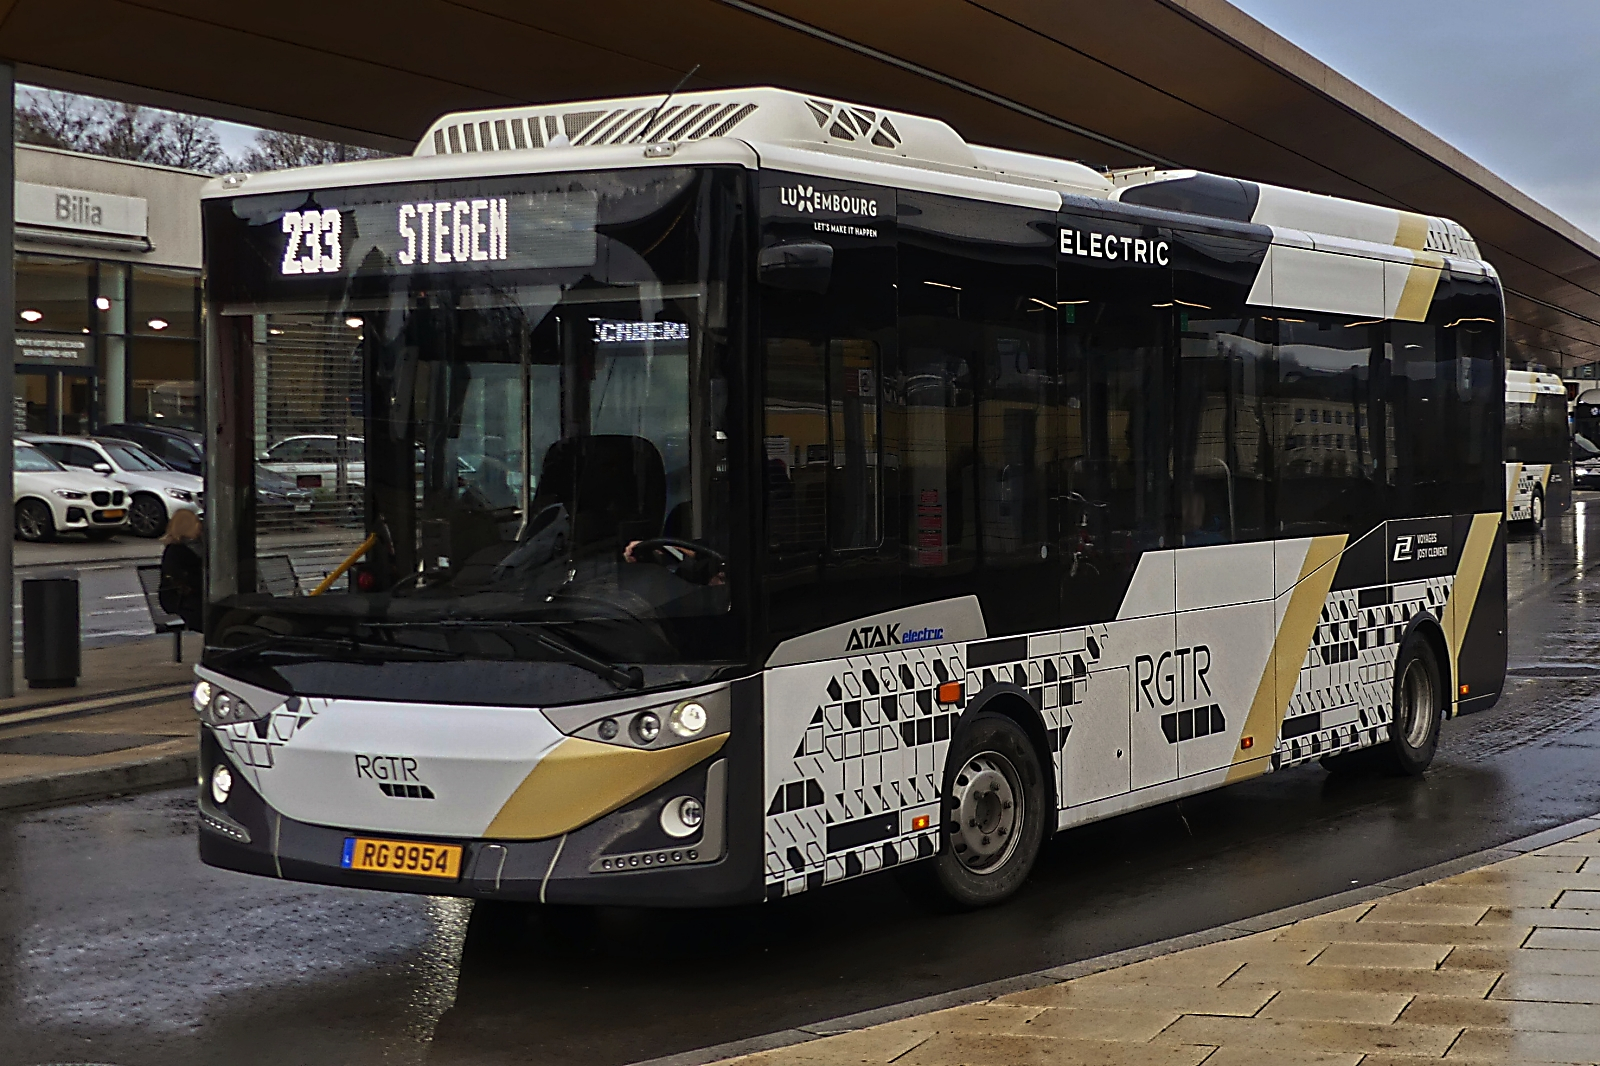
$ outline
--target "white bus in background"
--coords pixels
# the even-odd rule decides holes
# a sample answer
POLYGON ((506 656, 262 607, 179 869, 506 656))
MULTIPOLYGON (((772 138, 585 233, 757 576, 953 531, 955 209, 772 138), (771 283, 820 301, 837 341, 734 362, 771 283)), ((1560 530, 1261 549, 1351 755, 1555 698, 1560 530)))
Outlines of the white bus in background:
POLYGON ((1504 443, 1506 467, 1506 521, 1526 523, 1536 530, 1542 528, 1548 510, 1564 511, 1571 503, 1571 432, 1568 421, 1566 392, 1562 381, 1556 374, 1507 370, 1504 443))

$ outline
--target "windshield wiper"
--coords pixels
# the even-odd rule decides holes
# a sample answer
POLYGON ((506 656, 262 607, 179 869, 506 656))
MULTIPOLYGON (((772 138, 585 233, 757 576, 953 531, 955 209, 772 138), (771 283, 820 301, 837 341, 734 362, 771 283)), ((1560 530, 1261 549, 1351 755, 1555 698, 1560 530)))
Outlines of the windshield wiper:
POLYGON ((311 654, 334 652, 356 657, 379 658, 388 661, 454 661, 464 658, 458 653, 379 642, 351 635, 342 637, 277 634, 239 647, 222 649, 218 657, 228 660, 250 654, 278 650, 287 651, 296 650, 311 654))
POLYGON ((434 623, 441 628, 460 631, 482 630, 503 635, 510 634, 528 638, 541 647, 556 654, 562 660, 585 669, 622 689, 635 689, 644 687, 643 671, 637 666, 619 666, 589 654, 543 629, 541 623, 502 621, 434 623))

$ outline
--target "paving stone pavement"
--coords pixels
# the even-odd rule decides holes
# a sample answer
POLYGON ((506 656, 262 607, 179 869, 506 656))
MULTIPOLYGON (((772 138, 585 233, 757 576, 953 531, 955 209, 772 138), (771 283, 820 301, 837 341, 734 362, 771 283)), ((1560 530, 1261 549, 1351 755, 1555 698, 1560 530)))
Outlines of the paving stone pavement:
POLYGON ((728 1066, 845 1066, 894 1063, 898 1066, 1257 1066, 1412 1066, 1432 1060, 1517 1066, 1534 1063, 1600 1064, 1600 831, 1594 831, 1500 862, 1290 925, 987 1000, 728 1060, 728 1066))

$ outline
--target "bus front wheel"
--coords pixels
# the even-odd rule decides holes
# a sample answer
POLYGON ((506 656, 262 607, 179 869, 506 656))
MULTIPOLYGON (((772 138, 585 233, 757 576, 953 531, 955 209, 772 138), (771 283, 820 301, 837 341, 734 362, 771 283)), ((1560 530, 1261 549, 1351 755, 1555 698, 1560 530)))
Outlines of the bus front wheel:
POLYGON ((1028 877, 1044 839, 1048 799, 1039 756, 1024 730, 1003 714, 983 710, 961 726, 948 750, 938 851, 932 859, 907 868, 906 873, 948 903, 960 908, 974 908, 996 904, 1014 894, 1028 877))
POLYGON ((1535 488, 1530 503, 1530 527, 1536 532, 1542 530, 1545 520, 1545 502, 1541 491, 1535 488))

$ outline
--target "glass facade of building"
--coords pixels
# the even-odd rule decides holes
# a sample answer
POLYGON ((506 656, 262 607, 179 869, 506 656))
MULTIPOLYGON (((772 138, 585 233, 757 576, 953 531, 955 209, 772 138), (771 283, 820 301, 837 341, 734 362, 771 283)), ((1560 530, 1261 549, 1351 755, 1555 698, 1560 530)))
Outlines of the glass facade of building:
POLYGON ((114 422, 144 422, 188 429, 199 429, 200 379, 200 272, 75 256, 21 253, 16 256, 16 432, 85 434, 114 422))

